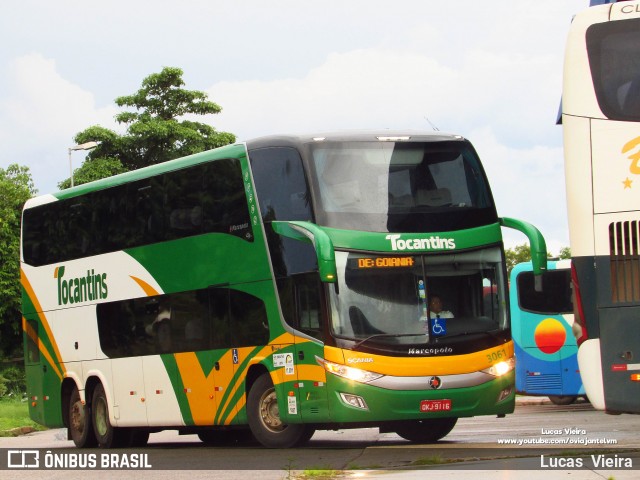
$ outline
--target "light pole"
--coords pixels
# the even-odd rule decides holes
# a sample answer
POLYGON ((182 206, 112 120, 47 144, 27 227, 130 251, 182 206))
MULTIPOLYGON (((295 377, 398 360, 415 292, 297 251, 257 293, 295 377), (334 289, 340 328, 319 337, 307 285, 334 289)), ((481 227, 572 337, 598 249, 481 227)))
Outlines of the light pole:
POLYGON ((68 148, 69 161, 70 169, 70 177, 71 187, 74 187, 73 171, 72 164, 72 157, 71 155, 72 151, 83 150, 90 150, 98 146, 98 143, 94 141, 90 141, 85 143, 73 146, 68 148))

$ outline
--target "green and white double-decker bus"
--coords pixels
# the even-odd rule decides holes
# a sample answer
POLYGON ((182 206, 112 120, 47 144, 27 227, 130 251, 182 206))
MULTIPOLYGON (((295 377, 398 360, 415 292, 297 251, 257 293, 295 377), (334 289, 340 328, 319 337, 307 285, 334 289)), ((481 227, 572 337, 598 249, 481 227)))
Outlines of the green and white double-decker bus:
POLYGON ((501 225, 518 228, 530 235, 538 274, 545 265, 544 241, 529 224, 498 217, 485 174, 471 144, 462 137, 437 133, 370 133, 267 137, 232 145, 32 199, 24 207, 21 258, 24 339, 30 414, 35 421, 51 427, 66 426, 77 447, 145 444, 151 432, 167 429, 198 434, 204 442, 233 442, 250 433, 267 447, 289 447, 303 443, 318 429, 373 427, 419 442, 436 441, 449 433, 459 417, 508 414, 514 410, 514 348, 511 336, 501 225))

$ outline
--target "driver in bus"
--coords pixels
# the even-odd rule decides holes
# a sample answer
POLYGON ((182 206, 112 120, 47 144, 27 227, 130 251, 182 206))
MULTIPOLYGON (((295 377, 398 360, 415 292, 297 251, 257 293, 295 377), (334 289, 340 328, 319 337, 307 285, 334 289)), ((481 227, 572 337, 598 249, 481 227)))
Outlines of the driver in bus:
POLYGON ((453 318, 454 316, 452 312, 443 309, 443 303, 441 297, 438 295, 432 295, 429 303, 430 319, 439 318, 453 318))

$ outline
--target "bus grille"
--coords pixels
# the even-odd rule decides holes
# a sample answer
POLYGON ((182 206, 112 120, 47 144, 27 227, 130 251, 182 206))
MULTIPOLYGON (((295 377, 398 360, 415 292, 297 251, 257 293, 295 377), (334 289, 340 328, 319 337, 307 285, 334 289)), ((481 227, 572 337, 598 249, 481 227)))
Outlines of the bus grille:
POLYGON ((556 374, 543 374, 539 375, 530 375, 526 377, 525 386, 527 392, 541 391, 560 390, 562 387, 562 380, 560 375, 556 374))
POLYGON ((640 301, 640 237, 638 227, 639 221, 611 222, 609 229, 611 276, 612 300, 615 303, 640 301))

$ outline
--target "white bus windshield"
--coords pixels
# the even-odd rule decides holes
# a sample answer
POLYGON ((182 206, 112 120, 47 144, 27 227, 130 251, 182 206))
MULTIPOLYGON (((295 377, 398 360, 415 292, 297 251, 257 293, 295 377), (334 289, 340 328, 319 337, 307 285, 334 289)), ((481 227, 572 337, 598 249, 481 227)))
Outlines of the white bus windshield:
POLYGON ((587 31, 587 48, 594 86, 599 105, 607 117, 614 120, 629 120, 636 121, 640 120, 640 54, 640 19, 593 24, 587 31))
POLYGON ((447 141, 443 142, 331 142, 312 145, 311 154, 315 184, 315 203, 318 223, 332 227, 381 232, 413 232, 457 230, 487 224, 497 220, 490 192, 477 156, 467 141, 447 141))

